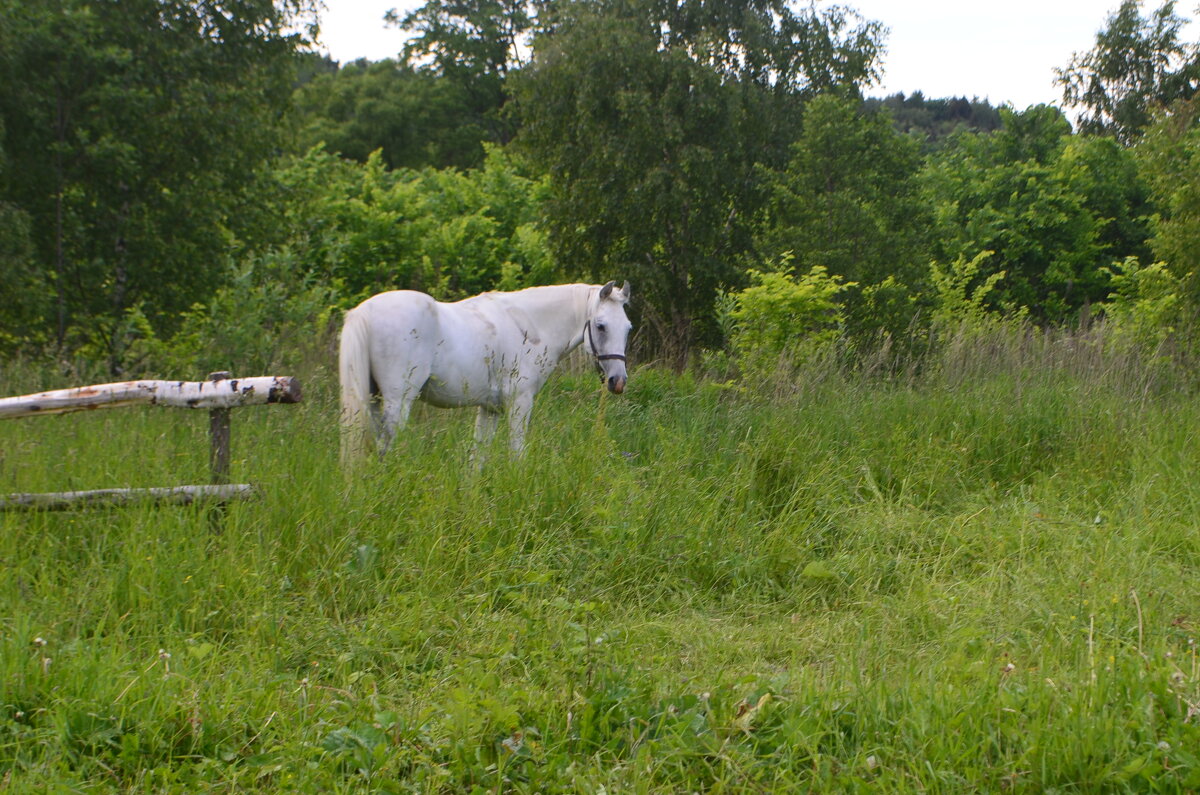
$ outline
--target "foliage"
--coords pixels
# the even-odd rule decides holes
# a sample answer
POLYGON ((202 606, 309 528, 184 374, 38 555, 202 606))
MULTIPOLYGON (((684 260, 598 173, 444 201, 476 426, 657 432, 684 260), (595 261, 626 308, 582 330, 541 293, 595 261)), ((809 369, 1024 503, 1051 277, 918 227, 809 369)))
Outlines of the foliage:
POLYGON ((387 289, 420 289, 445 300, 462 297, 502 286, 511 289, 545 283, 556 276, 536 221, 542 189, 499 150, 492 151, 483 169, 463 173, 450 170, 388 171, 377 152, 360 167, 314 149, 274 175, 284 200, 281 211, 288 244, 294 247, 304 276, 336 287, 345 299, 354 301, 387 289))
POLYGON ((1141 0, 1122 0, 1118 10, 1108 18, 1106 27, 1097 34, 1095 47, 1087 53, 1075 55, 1065 69, 1057 70, 1057 80, 1063 88, 1064 104, 1081 109, 1080 126, 1083 132, 1111 135, 1126 144, 1136 142, 1149 122, 1154 108, 1192 97, 1200 85, 1200 46, 1181 42, 1179 37, 1186 20, 1175 14, 1175 0, 1165 0, 1147 19, 1140 15, 1141 0))
POLYGON ((34 279, 52 292, 40 322, 60 350, 93 340, 116 370, 122 357, 116 328, 127 309, 140 303, 158 325, 169 328, 183 308, 206 295, 219 281, 220 266, 230 235, 240 234, 237 211, 256 172, 278 147, 279 119, 290 97, 294 53, 305 42, 298 31, 312 15, 308 0, 209 2, 67 0, 52 4, 5 0, 0 11, 0 115, 5 121, 6 170, 0 201, 27 215, 32 234, 34 279))
POLYGON ((527 45, 526 36, 535 24, 535 13, 529 0, 458 0, 451 2, 429 0, 401 19, 393 10, 388 13, 388 20, 411 35, 404 51, 407 61, 438 76, 463 96, 469 122, 483 131, 486 140, 498 144, 508 144, 514 133, 513 117, 503 111, 507 96, 507 79, 511 70, 519 65, 521 48, 527 45))
POLYGON ((1151 192, 1145 173, 1130 150, 1121 146, 1114 138, 1102 136, 1074 135, 1066 140, 1055 169, 1066 190, 1075 193, 1088 213, 1097 221, 1096 243, 1100 250, 1100 257, 1116 260, 1131 256, 1146 258, 1150 253, 1147 243, 1152 233, 1148 217, 1152 212, 1151 192))
POLYGON ((524 0, 470 0, 466 2, 431 1, 402 16, 393 8, 385 18, 410 36, 400 59, 371 62, 360 60, 304 81, 296 91, 297 115, 302 149, 324 142, 333 152, 364 162, 370 153, 380 148, 389 168, 474 168, 483 164, 484 144, 507 145, 514 133, 513 116, 504 111, 508 73, 519 64, 518 52, 536 17, 524 0))
POLYGON ((638 352, 682 368, 696 345, 724 357, 733 296, 789 252, 797 274, 819 267, 839 279, 840 355, 872 357, 877 344, 891 345, 892 356, 915 356, 936 338, 928 325, 946 311, 946 294, 930 282, 929 261, 947 273, 976 264, 965 294, 987 285, 978 311, 1022 314, 1043 326, 1073 322, 1109 298, 1126 262, 1161 264, 1179 284, 1177 318, 1193 317, 1200 292, 1200 190, 1196 185, 1196 54, 1170 1, 1144 19, 1136 2, 1123 2, 1089 52, 1059 75, 1085 112, 1083 128, 1112 135, 1075 134, 1058 108, 996 109, 983 101, 906 95, 863 101, 861 94, 879 75, 884 29, 843 7, 796 7, 778 0, 732 2, 432 0, 389 21, 414 36, 401 59, 339 65, 305 49, 315 11, 309 0, 207 0, 197 3, 0 0, 0 354, 52 358, 64 369, 92 359, 113 371, 205 362, 222 347, 260 362, 275 359, 290 328, 325 328, 326 315, 378 290, 411 287, 445 298, 554 281, 628 279, 637 286, 638 352), (245 290, 246 311, 231 311, 245 290))
MULTIPOLYGON (((42 273, 32 266, 33 254, 31 222, 28 214, 12 204, 0 201, 0 306, 7 308, 0 315, 0 355, 11 355, 26 347, 34 347, 47 341, 43 320, 50 310, 49 303, 50 290, 42 273)), ((4 178, 0 163, 0 181, 4 178)))
POLYGON ((388 59, 374 63, 356 62, 331 73, 318 75, 298 88, 295 94, 295 110, 299 144, 304 150, 322 143, 329 151, 364 163, 371 153, 379 149, 388 168, 467 168, 481 165, 484 157, 483 142, 490 139, 486 130, 476 120, 468 119, 467 99, 455 84, 388 59))
POLYGON ((853 295, 853 301, 844 301, 846 340, 857 353, 869 356, 879 351, 881 346, 889 346, 900 359, 916 359, 927 342, 927 332, 930 321, 929 304, 933 301, 929 295, 929 279, 920 280, 923 289, 918 290, 890 275, 881 282, 862 286, 859 292, 853 295))
POLYGON ((973 257, 982 250, 994 251, 988 267, 1008 273, 1003 285, 995 294, 995 299, 1023 308, 1042 321, 1059 322, 1089 302, 1101 300, 1107 293, 1103 266, 1115 260, 1144 253, 1145 226, 1135 218, 1144 208, 1145 194, 1129 152, 1111 143, 1069 137, 1069 126, 1058 110, 1041 105, 1022 113, 1003 111, 1004 129, 987 135, 961 134, 928 161, 923 177, 925 193, 935 212, 934 258, 944 261, 973 257))
POLYGON ((393 10, 387 15, 390 22, 412 34, 405 51, 410 62, 427 60, 436 73, 458 82, 489 82, 485 90, 498 96, 498 86, 492 85, 491 80, 501 81, 519 60, 518 50, 523 43, 523 36, 534 26, 535 14, 528 0, 461 0, 452 4, 430 0, 401 19, 393 10))
MULTIPOLYGON (((920 290, 932 219, 918 191, 919 156, 917 139, 896 133, 886 112, 860 112, 857 102, 830 96, 818 97, 806 105, 800 137, 792 146, 788 165, 778 172, 764 169, 762 177, 769 195, 755 239, 756 254, 770 261, 792 251, 798 271, 819 266, 861 287, 843 297, 851 334, 872 337, 881 330, 884 317, 875 313, 880 293, 876 290, 869 301, 862 292, 890 280, 920 290)), ((888 319, 888 324, 908 326, 911 316, 888 319)))
POLYGON ((319 346, 328 340, 338 296, 332 288, 304 278, 291 252, 281 251, 262 256, 234 270, 228 280, 205 303, 196 305, 183 314, 179 328, 168 340, 159 337, 138 306, 132 309, 127 317, 128 349, 126 367, 136 372, 165 378, 188 374, 197 379, 211 372, 268 373, 292 371, 309 355, 328 356, 319 346))
POLYGON ((1110 319, 1126 343, 1156 348, 1174 335, 1182 319, 1183 299, 1185 279, 1178 278, 1161 261, 1143 267, 1136 258, 1130 257, 1106 270, 1110 277, 1112 291, 1108 300, 1101 306, 1106 318, 1110 319))
POLYGON ((936 325, 946 328, 962 325, 979 328, 990 315, 990 297, 1006 274, 1004 270, 984 273, 983 265, 995 252, 982 251, 969 261, 960 256, 946 267, 936 262, 930 263, 930 282, 934 290, 933 319, 936 325))
POLYGON ((532 62, 521 71, 515 87, 522 125, 516 142, 551 179, 547 216, 551 243, 558 259, 592 278, 621 273, 638 285, 644 319, 657 349, 682 364, 693 341, 710 342, 717 332, 711 321, 714 298, 721 287, 741 281, 732 263, 749 247, 750 225, 762 198, 754 177, 756 163, 780 163, 786 153, 786 137, 801 101, 823 91, 852 92, 875 76, 880 30, 874 23, 850 27, 856 19, 842 9, 794 11, 785 4, 760 0, 726 4, 687 3, 662 5, 646 0, 627 4, 580 2, 562 4, 534 40, 532 62))
POLYGON ((279 167, 270 177, 275 206, 276 240, 261 253, 230 261, 223 285, 182 314, 176 330, 166 335, 157 330, 138 305, 117 328, 127 349, 126 367, 144 373, 239 371, 275 368, 310 354, 329 355, 322 347, 335 329, 338 312, 375 293, 390 289, 421 289, 448 301, 490 289, 515 289, 552 282, 558 277, 537 222, 539 184, 519 174, 509 157, 494 149, 482 169, 470 172, 386 170, 377 151, 361 166, 316 149, 279 167))
POLYGON ((1158 114, 1135 151, 1142 178, 1148 183, 1155 211, 1151 218, 1151 235, 1149 241, 1155 257, 1163 261, 1175 277, 1184 280, 1185 292, 1191 305, 1196 307, 1200 289, 1197 277, 1200 272, 1200 101, 1180 102, 1158 114))
POLYGON ((821 265, 842 277, 874 285, 890 275, 910 284, 922 255, 921 205, 916 180, 919 164, 916 140, 896 133, 886 113, 859 113, 855 102, 824 95, 807 104, 800 136, 792 146, 787 166, 781 171, 763 173, 770 195, 765 212, 765 222, 755 241, 756 250, 768 260, 785 251, 793 251, 800 269, 821 265))
MULTIPOLYGON (((736 362, 746 378, 757 379, 777 373, 778 368, 795 366, 836 340, 843 317, 837 298, 845 290, 856 285, 818 265, 798 276, 789 271, 749 271, 751 286, 730 295, 731 346, 736 362)), ((792 257, 785 255, 782 262, 787 265, 792 257)))

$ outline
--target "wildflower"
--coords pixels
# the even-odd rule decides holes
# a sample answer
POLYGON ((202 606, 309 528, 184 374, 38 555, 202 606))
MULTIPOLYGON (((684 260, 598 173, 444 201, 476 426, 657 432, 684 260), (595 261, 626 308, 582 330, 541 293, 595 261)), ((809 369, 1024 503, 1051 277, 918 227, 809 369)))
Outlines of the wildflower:
POLYGON ((48 643, 43 637, 39 636, 34 638, 33 643, 36 647, 45 647, 48 643))
POLYGON ((1171 748, 1170 744, 1165 741, 1161 741, 1157 744, 1157 748, 1164 753, 1169 752, 1171 748))

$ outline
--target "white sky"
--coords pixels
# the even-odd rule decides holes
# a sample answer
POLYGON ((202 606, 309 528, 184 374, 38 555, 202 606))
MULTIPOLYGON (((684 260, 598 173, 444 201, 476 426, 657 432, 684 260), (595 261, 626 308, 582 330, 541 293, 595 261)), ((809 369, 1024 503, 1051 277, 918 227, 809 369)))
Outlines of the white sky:
MULTIPOLYGON (((960 96, 986 98, 996 105, 1010 103, 1019 110, 1038 103, 1059 104, 1062 91, 1054 85, 1054 67, 1066 67, 1074 53, 1090 50, 1110 14, 1119 6, 1120 0, 853 0, 840 0, 840 4, 856 9, 866 19, 879 21, 888 27, 883 83, 866 91, 873 96, 921 91, 929 98, 960 96)), ((405 33, 385 26, 382 16, 394 7, 402 14, 422 4, 422 0, 325 0, 328 7, 322 15, 322 49, 343 64, 361 57, 376 60, 396 56, 404 46, 405 33)), ((1195 20, 1198 15, 1187 0, 1177 3, 1176 13, 1195 20)), ((1196 41, 1198 27, 1194 21, 1184 32, 1185 40, 1196 41)), ((1143 15, 1160 6, 1159 0, 1145 0, 1143 15)), ((829 7, 829 0, 819 0, 818 7, 829 7)))

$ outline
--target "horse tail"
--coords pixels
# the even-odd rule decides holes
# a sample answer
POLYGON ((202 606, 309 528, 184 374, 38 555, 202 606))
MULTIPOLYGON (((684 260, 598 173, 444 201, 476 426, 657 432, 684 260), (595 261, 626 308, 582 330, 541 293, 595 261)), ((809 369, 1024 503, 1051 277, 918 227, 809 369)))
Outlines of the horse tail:
POLYGON ((348 312, 344 321, 340 339, 339 374, 341 393, 341 463, 346 467, 363 458, 373 447, 369 416, 370 387, 369 332, 366 312, 360 307, 348 312))

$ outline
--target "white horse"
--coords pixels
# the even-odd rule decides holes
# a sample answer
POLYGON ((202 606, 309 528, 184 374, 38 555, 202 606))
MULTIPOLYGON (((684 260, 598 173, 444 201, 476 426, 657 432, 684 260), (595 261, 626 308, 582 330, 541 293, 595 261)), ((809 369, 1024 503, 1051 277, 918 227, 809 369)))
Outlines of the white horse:
POLYGON ((580 284, 528 288, 517 292, 491 292, 452 303, 442 303, 419 291, 390 291, 372 296, 347 313, 341 334, 339 369, 342 410, 342 459, 347 465, 379 442, 381 456, 389 447, 397 430, 406 423, 413 401, 419 398, 438 407, 478 406, 474 440, 478 449, 492 438, 501 412, 507 412, 510 448, 521 452, 534 398, 560 360, 586 339, 606 385, 611 393, 623 393, 626 383, 625 347, 631 326, 624 309, 631 295, 628 281, 618 290, 611 281, 603 286, 580 284))

